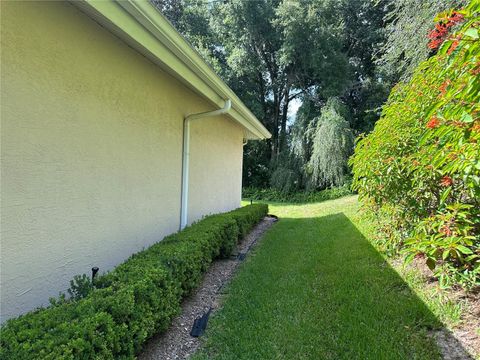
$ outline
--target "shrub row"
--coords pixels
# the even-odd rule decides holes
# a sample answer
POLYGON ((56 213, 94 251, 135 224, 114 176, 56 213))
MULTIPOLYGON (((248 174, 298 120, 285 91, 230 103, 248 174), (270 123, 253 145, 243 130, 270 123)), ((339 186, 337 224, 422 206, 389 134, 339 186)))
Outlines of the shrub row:
POLYGON ((430 34, 430 47, 437 53, 428 60, 420 64, 409 82, 399 83, 392 91, 373 132, 358 142, 354 156, 351 160, 354 176, 353 186, 366 206, 376 214, 383 214, 381 221, 385 236, 383 246, 390 251, 403 254, 407 261, 415 257, 425 259, 427 265, 438 277, 442 286, 461 285, 466 288, 480 287, 480 66, 480 2, 474 0, 465 10, 444 12, 437 17, 437 24, 430 34))
POLYGON ((264 204, 254 204, 223 214, 209 216, 182 231, 169 236, 145 250, 135 254, 111 271, 95 280, 95 287, 81 298, 65 300, 64 296, 47 308, 42 308, 8 321, 1 329, 1 342, 0 359, 122 359, 133 358, 140 350, 144 342, 155 333, 163 331, 168 327, 172 318, 179 312, 181 299, 199 284, 202 274, 209 266, 213 259, 230 255, 237 242, 257 223, 267 214, 268 206, 264 204))
POLYGON ((244 188, 242 192, 242 198, 248 200, 256 200, 276 202, 303 203, 310 203, 336 199, 345 196, 353 194, 348 183, 345 185, 319 191, 285 192, 284 192, 271 188, 264 189, 252 187, 244 188))

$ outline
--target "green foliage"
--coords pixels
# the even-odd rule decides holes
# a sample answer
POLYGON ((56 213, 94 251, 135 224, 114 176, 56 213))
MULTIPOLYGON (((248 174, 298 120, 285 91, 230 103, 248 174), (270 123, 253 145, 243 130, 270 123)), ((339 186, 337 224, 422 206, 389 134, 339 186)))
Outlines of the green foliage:
POLYGON ((351 128, 357 132, 370 132, 381 114, 381 105, 385 102, 392 87, 392 82, 380 72, 372 54, 383 52, 379 47, 385 42, 387 21, 386 15, 392 5, 396 1, 386 0, 348 0, 343 2, 342 10, 344 22, 346 43, 345 47, 349 57, 349 62, 352 69, 351 83, 345 93, 336 95, 341 96, 351 115, 349 120, 351 128))
POLYGON ((270 185, 281 192, 285 193, 296 192, 303 189, 309 191, 343 185, 350 171, 346 162, 353 151, 354 136, 349 124, 350 114, 347 108, 341 100, 331 96, 323 106, 318 106, 311 100, 305 101, 297 114, 297 118, 292 127, 290 150, 282 153, 272 162, 272 172, 270 178, 270 185))
POLYGON ((272 188, 276 189, 281 192, 286 192, 288 193, 296 190, 299 188, 301 176, 301 173, 290 168, 286 167, 282 165, 278 167, 277 166, 271 175, 271 179, 270 181, 272 188))
POLYGON ((249 184, 250 186, 263 187, 268 187, 269 185, 270 170, 268 165, 270 161, 270 155, 269 146, 267 141, 250 141, 243 147, 243 161, 242 184, 249 184))
POLYGON ((279 191, 273 188, 264 189, 251 187, 243 188, 242 195, 243 199, 250 200, 255 200, 276 202, 299 203, 303 203, 318 202, 335 199, 352 194, 349 184, 342 185, 344 186, 318 191, 308 192, 304 191, 292 192, 291 193, 279 191))
POLYGON ((342 103, 336 98, 330 98, 322 109, 321 115, 318 120, 312 142, 313 146, 312 154, 308 164, 308 168, 311 175, 310 180, 310 185, 314 188, 320 188, 328 186, 339 186, 343 184, 349 172, 347 161, 353 150, 354 137, 348 122, 345 118, 346 109, 342 103))
POLYGON ((345 30, 342 15, 342 2, 328 0, 307 2, 299 0, 280 1, 276 9, 274 23, 276 32, 281 34, 282 43, 279 53, 279 62, 293 75, 291 82, 297 89, 305 89, 313 85, 321 89, 323 97, 334 96, 344 91, 348 84, 350 77, 352 76, 347 54, 344 50, 345 38, 345 30))
POLYGON ((311 156, 313 146, 312 142, 315 132, 315 124, 314 120, 320 115, 321 106, 317 105, 312 99, 305 98, 302 104, 298 109, 295 120, 291 127, 290 137, 291 139, 291 144, 290 148, 292 153, 297 157, 301 158, 304 163, 307 163, 311 156))
POLYGON ((218 65, 215 58, 215 35, 212 31, 209 22, 208 8, 203 0, 151 0, 152 4, 164 14, 175 27, 197 50, 214 67, 218 65))
POLYGON ((150 0, 198 50, 260 120, 272 134, 272 138, 261 144, 250 142, 245 148, 243 166, 243 184, 247 186, 265 187, 271 184, 282 189, 307 186, 306 169, 312 151, 309 137, 298 136, 309 130, 314 132, 319 111, 310 113, 292 127, 291 109, 293 100, 313 104, 317 111, 324 105, 328 98, 334 96, 342 98, 352 114, 351 127, 356 130, 370 130, 379 115, 377 110, 385 99, 390 86, 377 76, 371 55, 375 47, 383 41, 383 19, 389 0, 379 0, 376 6, 369 0, 320 0, 314 1, 292 0, 271 0, 249 1, 240 0, 218 1, 190 0, 150 0), (306 153, 299 156, 298 141, 306 143, 306 153), (295 154, 294 161, 301 163, 293 166, 289 153, 295 154))
POLYGON ((272 170, 270 177, 270 186, 281 192, 288 193, 299 191, 304 185, 304 181, 301 162, 299 157, 296 156, 292 153, 285 151, 278 156, 271 164, 272 170))
MULTIPOLYGON (((450 34, 435 56, 420 64, 409 83, 400 83, 394 89, 373 132, 358 142, 352 162, 354 175, 353 186, 367 205, 376 212, 388 213, 387 242, 404 252, 408 260, 421 255, 445 287, 457 283, 467 288, 480 286, 480 132, 479 105, 480 101, 479 58, 479 2, 474 0, 466 10, 457 12, 466 18, 458 33, 450 34)), ((445 23, 454 17, 451 13, 439 14, 438 21, 445 23)))
POLYGON ((70 297, 75 300, 78 300, 85 297, 89 294, 93 287, 92 283, 90 279, 86 274, 81 274, 83 275, 78 275, 74 276, 73 280, 70 281, 70 287, 68 290, 70 297))
POLYGON ((134 255, 110 272, 97 278, 95 282, 96 288, 85 292, 87 277, 76 277, 72 284, 72 298, 65 300, 64 296, 51 307, 39 309, 8 321, 1 329, 1 342, 0 359, 105 359, 134 358, 146 340, 154 334, 167 329, 173 316, 178 313, 181 299, 198 285, 203 273, 215 258, 229 256, 236 243, 260 220, 266 215, 269 206, 262 204, 254 204, 223 214, 209 216, 180 232, 168 236, 162 241, 134 255))
POLYGON ((431 25, 436 14, 452 7, 458 8, 468 2, 465 0, 431 0, 427 1, 419 0, 397 0, 392 2, 388 13, 385 18, 387 23, 386 28, 386 39, 380 48, 376 49, 378 57, 376 61, 383 75, 386 77, 394 80, 400 78, 406 80, 410 79, 418 65, 429 57, 430 51, 427 46, 428 40, 427 35, 432 26, 431 25))

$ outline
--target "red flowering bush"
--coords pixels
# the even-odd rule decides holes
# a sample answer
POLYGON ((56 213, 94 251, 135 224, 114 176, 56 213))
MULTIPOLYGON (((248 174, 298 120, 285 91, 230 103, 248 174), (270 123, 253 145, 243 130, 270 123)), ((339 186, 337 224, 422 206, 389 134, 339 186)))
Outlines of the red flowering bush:
POLYGON ((440 184, 445 187, 451 186, 453 183, 453 179, 448 176, 444 176, 441 180, 440 184))
MULTIPOLYGON (((458 12, 453 11, 450 16, 444 16, 440 17, 438 22, 428 36, 430 40, 428 44, 429 48, 434 50, 439 48, 446 38, 451 28, 455 25, 464 20, 464 15, 458 12)), ((454 47, 458 46, 458 42, 457 40, 452 43, 454 47)))
POLYGON ((435 128, 440 125, 440 122, 438 118, 436 117, 432 117, 429 122, 428 122, 426 126, 431 129, 435 128))
POLYGON ((429 47, 437 50, 436 54, 417 68, 412 79, 407 83, 400 83, 393 89, 373 132, 358 141, 355 153, 351 160, 354 175, 353 188, 358 191, 361 199, 371 212, 383 215, 380 221, 384 235, 380 245, 386 250, 404 255, 406 259, 423 258, 445 287, 458 283, 467 288, 480 286, 480 79, 479 34, 480 30, 479 1, 473 1, 465 10, 442 13, 437 18, 438 23, 430 34, 429 47), (460 28, 456 32, 451 31, 455 24, 460 28))

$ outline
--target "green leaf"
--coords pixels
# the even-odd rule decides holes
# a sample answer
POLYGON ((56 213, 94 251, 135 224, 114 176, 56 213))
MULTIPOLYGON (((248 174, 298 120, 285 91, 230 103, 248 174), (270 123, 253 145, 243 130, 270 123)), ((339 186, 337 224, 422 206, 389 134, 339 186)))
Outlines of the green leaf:
POLYGON ((445 202, 445 201, 450 193, 452 189, 453 188, 449 187, 442 193, 440 201, 440 204, 444 204, 445 202))
POLYGON ((442 259, 444 260, 449 256, 450 250, 444 250, 442 255, 442 259))
POLYGON ((478 39, 479 38, 478 31, 476 28, 469 28, 469 29, 465 31, 465 35, 466 35, 474 39, 478 39))
POLYGON ((469 123, 473 122, 473 117, 469 114, 465 112, 464 111, 460 120, 464 122, 469 123))
POLYGON ((436 261, 432 258, 428 257, 426 261, 426 265, 428 266, 430 270, 433 270, 434 269, 436 265, 436 261))
POLYGON ((473 254, 472 250, 462 245, 457 245, 457 249, 464 254, 473 254))
POLYGON ((410 253, 407 257, 406 255, 404 262, 405 260, 405 264, 408 264, 412 262, 415 257, 416 254, 414 253, 410 253))

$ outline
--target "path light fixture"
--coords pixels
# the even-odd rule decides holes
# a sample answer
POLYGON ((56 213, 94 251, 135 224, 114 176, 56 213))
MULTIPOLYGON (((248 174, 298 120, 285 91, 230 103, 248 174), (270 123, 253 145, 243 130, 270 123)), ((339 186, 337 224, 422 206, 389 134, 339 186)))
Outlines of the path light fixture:
POLYGON ((92 270, 92 273, 91 280, 93 284, 94 280, 94 279, 97 274, 99 270, 99 268, 97 267, 92 267, 91 272, 92 270))
POLYGON ((194 322, 190 335, 193 337, 198 337, 204 334, 205 331, 207 326, 208 320, 212 310, 211 306, 208 311, 202 315, 202 316, 195 319, 194 322))

